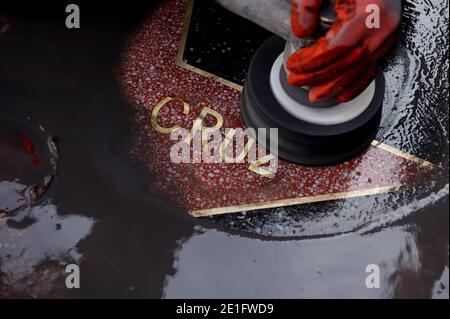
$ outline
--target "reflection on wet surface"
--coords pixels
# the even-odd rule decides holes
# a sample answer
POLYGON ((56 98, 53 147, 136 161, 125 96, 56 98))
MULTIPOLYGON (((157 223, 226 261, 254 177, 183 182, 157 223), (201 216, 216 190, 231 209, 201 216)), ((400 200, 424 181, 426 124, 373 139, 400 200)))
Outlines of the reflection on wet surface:
MULTIPOLYGON (((424 234, 420 234, 415 226, 406 224, 358 236, 352 235, 329 239, 274 241, 244 238, 214 230, 204 230, 183 243, 176 253, 174 265, 178 270, 175 275, 167 276, 164 294, 165 298, 406 298, 410 297, 423 298, 448 298, 448 252, 445 246, 446 239, 438 235, 426 234, 431 242, 424 242, 424 234), (365 267, 370 264, 380 265, 380 289, 367 289, 365 282, 365 267)), ((444 231, 447 226, 441 225, 439 230, 444 231)))
POLYGON ((76 246, 80 240, 86 237, 90 232, 94 223, 91 218, 75 215, 59 216, 56 206, 50 205, 38 206, 23 210, 15 216, 9 219, 4 225, 0 225, 0 266, 2 283, 11 289, 6 295, 17 296, 29 294, 33 298, 52 292, 53 285, 60 287, 64 282, 62 265, 66 263, 80 263, 82 255, 77 251, 76 246), (35 274, 35 268, 50 263, 52 267, 36 271, 44 274, 37 276, 35 274))
MULTIPOLYGON (((48 189, 32 207, 19 207, 11 217, 0 216, 0 297, 167 297, 371 297, 378 298, 405 297, 448 298, 448 77, 448 48, 448 5, 444 0, 432 5, 425 1, 408 1, 405 15, 412 23, 405 23, 405 49, 385 67, 391 83, 400 83, 388 92, 384 124, 379 140, 444 167, 432 182, 395 193, 228 216, 213 220, 194 219, 163 198, 147 191, 154 178, 145 168, 129 159, 132 126, 128 122, 135 114, 126 98, 121 94, 115 71, 119 68, 124 45, 151 7, 117 7, 105 12, 103 8, 85 16, 83 28, 76 33, 68 32, 61 23, 60 17, 31 14, 23 16, 16 11, 0 13, 8 17, 9 30, 0 36, 0 120, 4 114, 22 119, 31 118, 33 128, 43 126, 46 136, 54 137, 59 154, 57 175, 48 189), (63 270, 66 263, 79 263, 81 272, 81 290, 65 289, 63 270), (382 271, 381 289, 366 289, 365 284, 365 266, 378 263, 382 271), (280 241, 270 236, 289 236, 280 241)), ((0 207, 12 207, 19 190, 30 184, 4 175, 0 172, 0 207)))

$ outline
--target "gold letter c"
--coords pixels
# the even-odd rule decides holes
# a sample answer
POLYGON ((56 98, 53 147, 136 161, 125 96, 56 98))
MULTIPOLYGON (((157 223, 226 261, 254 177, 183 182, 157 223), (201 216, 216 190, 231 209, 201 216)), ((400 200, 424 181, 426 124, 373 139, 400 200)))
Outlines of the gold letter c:
POLYGON ((168 128, 160 126, 157 120, 160 110, 169 102, 175 100, 177 100, 183 103, 183 114, 187 115, 189 112, 189 104, 188 104, 181 99, 179 98, 166 97, 158 103, 152 112, 151 119, 151 123, 154 129, 160 133, 165 134, 169 134, 174 131, 180 128, 180 126, 179 125, 175 125, 171 127, 168 128))

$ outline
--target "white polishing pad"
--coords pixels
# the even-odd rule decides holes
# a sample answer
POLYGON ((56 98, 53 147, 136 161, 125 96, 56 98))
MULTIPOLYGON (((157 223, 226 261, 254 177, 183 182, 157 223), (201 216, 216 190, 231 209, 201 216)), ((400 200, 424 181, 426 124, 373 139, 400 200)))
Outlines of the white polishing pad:
POLYGON ((375 80, 369 85, 365 91, 352 101, 329 107, 314 107, 301 104, 290 96, 282 87, 280 79, 280 72, 283 65, 283 54, 281 54, 274 63, 271 70, 270 81, 271 88, 276 99, 284 109, 292 115, 301 120, 318 125, 335 125, 344 123, 353 120, 364 112, 369 106, 375 94, 375 80))

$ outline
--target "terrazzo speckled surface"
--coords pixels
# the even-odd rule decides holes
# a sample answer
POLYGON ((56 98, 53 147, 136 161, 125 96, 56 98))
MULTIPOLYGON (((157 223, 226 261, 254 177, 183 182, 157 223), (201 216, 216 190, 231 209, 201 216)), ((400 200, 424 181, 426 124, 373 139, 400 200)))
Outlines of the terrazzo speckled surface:
POLYGON ((138 112, 134 120, 134 139, 132 153, 134 158, 146 164, 155 177, 150 190, 162 193, 179 206, 198 215, 218 214, 222 212, 238 212, 249 208, 285 206, 291 201, 300 203, 303 197, 307 203, 322 200, 323 195, 351 197, 360 195, 390 191, 392 187, 396 188, 407 185, 424 182, 434 168, 430 165, 425 165, 377 147, 371 147, 362 155, 352 160, 335 166, 314 168, 296 165, 280 160, 275 177, 269 178, 259 175, 248 169, 249 163, 232 164, 220 163, 175 164, 170 161, 170 148, 174 143, 168 135, 157 131, 151 122, 151 114, 157 104, 168 96, 181 99, 165 104, 158 115, 159 124, 164 127, 170 127, 176 124, 189 130, 204 107, 208 107, 220 113, 224 121, 222 129, 243 127, 240 112, 240 91, 180 66, 176 63, 179 52, 183 45, 183 28, 189 1, 175 0, 163 4, 145 21, 132 38, 124 55, 121 70, 121 80, 125 91, 138 112), (184 115, 181 100, 189 104, 189 113, 184 115))

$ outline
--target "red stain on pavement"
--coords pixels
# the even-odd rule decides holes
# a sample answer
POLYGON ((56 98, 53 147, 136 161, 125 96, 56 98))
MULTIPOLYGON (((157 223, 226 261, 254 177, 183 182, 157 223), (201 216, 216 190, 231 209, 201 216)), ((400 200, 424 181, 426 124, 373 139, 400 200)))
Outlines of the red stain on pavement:
POLYGON ((32 155, 33 159, 32 160, 33 165, 35 166, 39 166, 41 162, 41 160, 39 154, 36 153, 34 145, 30 138, 24 134, 19 135, 21 136, 22 142, 25 149, 28 153, 32 155))
POLYGON ((0 147, 2 147, 1 145, 8 147, 12 149, 14 149, 18 150, 22 152, 25 152, 31 155, 31 161, 33 165, 37 167, 41 164, 41 159, 40 155, 36 152, 34 144, 30 138, 26 135, 25 134, 21 134, 19 135, 20 139, 19 141, 15 139, 7 138, 0 137, 0 147))

